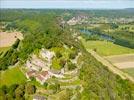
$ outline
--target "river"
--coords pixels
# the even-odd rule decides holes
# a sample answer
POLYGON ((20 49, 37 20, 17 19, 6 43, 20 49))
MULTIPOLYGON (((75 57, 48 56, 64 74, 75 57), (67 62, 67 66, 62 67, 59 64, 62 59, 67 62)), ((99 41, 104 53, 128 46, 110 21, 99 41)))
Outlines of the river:
POLYGON ((91 30, 85 29, 80 29, 79 31, 82 33, 86 34, 90 36, 92 36, 96 35, 101 39, 113 42, 115 44, 126 47, 134 49, 134 42, 129 41, 124 39, 119 38, 115 38, 115 36, 113 39, 113 37, 103 33, 99 32, 95 31, 97 32, 91 30))
POLYGON ((100 37, 100 38, 105 40, 114 42, 114 38, 111 37, 111 36, 101 33, 94 32, 90 30, 84 29, 83 29, 78 30, 82 33, 87 34, 90 36, 92 35, 96 35, 100 37))

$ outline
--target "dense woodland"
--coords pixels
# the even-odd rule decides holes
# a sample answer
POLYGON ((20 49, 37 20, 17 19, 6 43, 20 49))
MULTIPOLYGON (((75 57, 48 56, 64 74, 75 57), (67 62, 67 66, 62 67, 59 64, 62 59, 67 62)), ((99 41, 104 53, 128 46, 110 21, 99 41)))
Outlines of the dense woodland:
MULTIPOLYGON (((58 21, 60 16, 59 15, 59 14, 63 16, 66 11, 51 10, 2 10, 1 12, 0 21, 3 22, 7 22, 10 24, 7 24, 5 30, 13 30, 15 29, 22 32, 24 37, 25 38, 21 41, 17 40, 10 50, 7 51, 1 59, 0 57, 0 70, 5 70, 9 67, 7 66, 13 65, 17 62, 19 61, 22 63, 24 63, 31 53, 42 48, 43 47, 49 49, 53 47, 62 47, 64 43, 65 44, 69 47, 73 46, 76 49, 82 52, 83 55, 79 58, 79 63, 84 62, 80 70, 79 77, 82 82, 83 89, 84 89, 82 93, 78 91, 78 99, 83 100, 92 100, 90 99, 98 100, 102 99, 107 100, 133 100, 134 98, 134 84, 127 80, 122 80, 119 76, 115 75, 111 72, 104 66, 95 59, 87 52, 86 51, 80 41, 76 42, 72 36, 70 31, 66 28, 64 29, 59 25, 58 21)), ((1 89, 2 91, 1 95, 4 94, 10 94, 10 90, 14 95, 14 98, 18 98, 18 96, 22 96, 23 98, 24 92, 24 86, 13 85, 15 86, 8 87, 9 89, 5 86, 4 85, 1 89), (23 89, 23 95, 16 93, 19 91, 19 87, 23 89), (15 90, 15 93, 12 91, 15 90)), ((71 96, 69 95, 62 97, 61 95, 61 100, 67 100, 68 96, 71 96)), ((71 67, 69 67, 71 70, 75 68, 75 66, 70 64, 71 67)), ((26 86, 25 86, 27 92, 33 94, 26 88, 31 88, 26 86)), ((74 58, 73 55, 75 54, 70 54, 70 59, 74 58)), ((58 57, 62 56, 58 53, 57 54, 56 53, 57 57, 58 57)), ((69 10, 68 12, 74 13, 76 11, 71 11, 69 10)), ((100 13, 99 16, 104 15, 103 13, 100 13)), ((92 13, 98 13, 98 11, 96 11, 92 13)), ((106 17, 109 14, 105 14, 106 17)), ((113 14, 112 11, 111 14, 113 14)), ((64 18, 66 17, 65 15, 64 18)))

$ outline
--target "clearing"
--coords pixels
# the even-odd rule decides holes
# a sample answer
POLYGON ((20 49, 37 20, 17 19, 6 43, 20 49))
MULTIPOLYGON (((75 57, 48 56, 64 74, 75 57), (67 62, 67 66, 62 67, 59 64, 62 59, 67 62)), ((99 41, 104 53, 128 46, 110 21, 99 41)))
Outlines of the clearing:
POLYGON ((12 46, 12 43, 13 45, 16 40, 18 37, 21 41, 23 38, 23 37, 22 33, 18 32, 0 32, 0 47, 7 47, 12 46))

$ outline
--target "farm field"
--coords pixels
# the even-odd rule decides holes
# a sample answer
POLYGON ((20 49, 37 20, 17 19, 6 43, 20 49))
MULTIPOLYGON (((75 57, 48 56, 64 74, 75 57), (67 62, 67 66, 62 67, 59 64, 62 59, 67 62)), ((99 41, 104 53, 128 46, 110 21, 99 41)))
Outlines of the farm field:
POLYGON ((99 55, 104 56, 119 55, 123 54, 127 54, 134 53, 134 49, 132 49, 125 47, 114 44, 112 42, 102 41, 86 41, 83 39, 81 39, 85 47, 85 48, 90 49, 96 49, 96 51, 99 55))
POLYGON ((127 55, 123 55, 111 56, 105 58, 112 63, 120 69, 133 68, 134 68, 134 54, 129 54, 127 55))
POLYGON ((17 38, 22 39, 23 39, 23 37, 21 33, 19 32, 0 32, 0 47, 8 47, 12 45, 16 40, 17 38))
POLYGON ((0 82, 1 82, 0 86, 4 85, 8 85, 8 86, 12 84, 18 83, 18 84, 22 83, 26 81, 26 77, 24 75, 20 70, 19 67, 15 67, 13 68, 12 68, 2 72, 0 72, 1 76, 0 77, 0 82))
POLYGON ((134 54, 127 54, 129 55, 125 54, 127 55, 123 55, 111 56, 105 58, 112 63, 114 65, 120 69, 134 77, 134 54))

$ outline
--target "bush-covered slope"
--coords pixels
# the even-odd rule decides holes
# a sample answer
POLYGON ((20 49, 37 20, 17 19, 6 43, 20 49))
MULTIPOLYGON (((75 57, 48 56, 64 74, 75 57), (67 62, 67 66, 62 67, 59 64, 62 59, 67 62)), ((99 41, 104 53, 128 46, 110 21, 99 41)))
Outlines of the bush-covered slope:
POLYGON ((109 71, 106 66, 105 66, 100 63, 89 54, 87 53, 86 52, 82 58, 81 56, 81 61, 85 61, 84 62, 81 69, 80 70, 80 76, 79 76, 81 80, 83 80, 82 84, 84 88, 84 90, 81 95, 81 99, 84 100, 88 100, 92 99, 99 100, 103 99, 104 100, 133 100, 134 98, 134 84, 127 80, 123 80, 118 76, 109 71))

